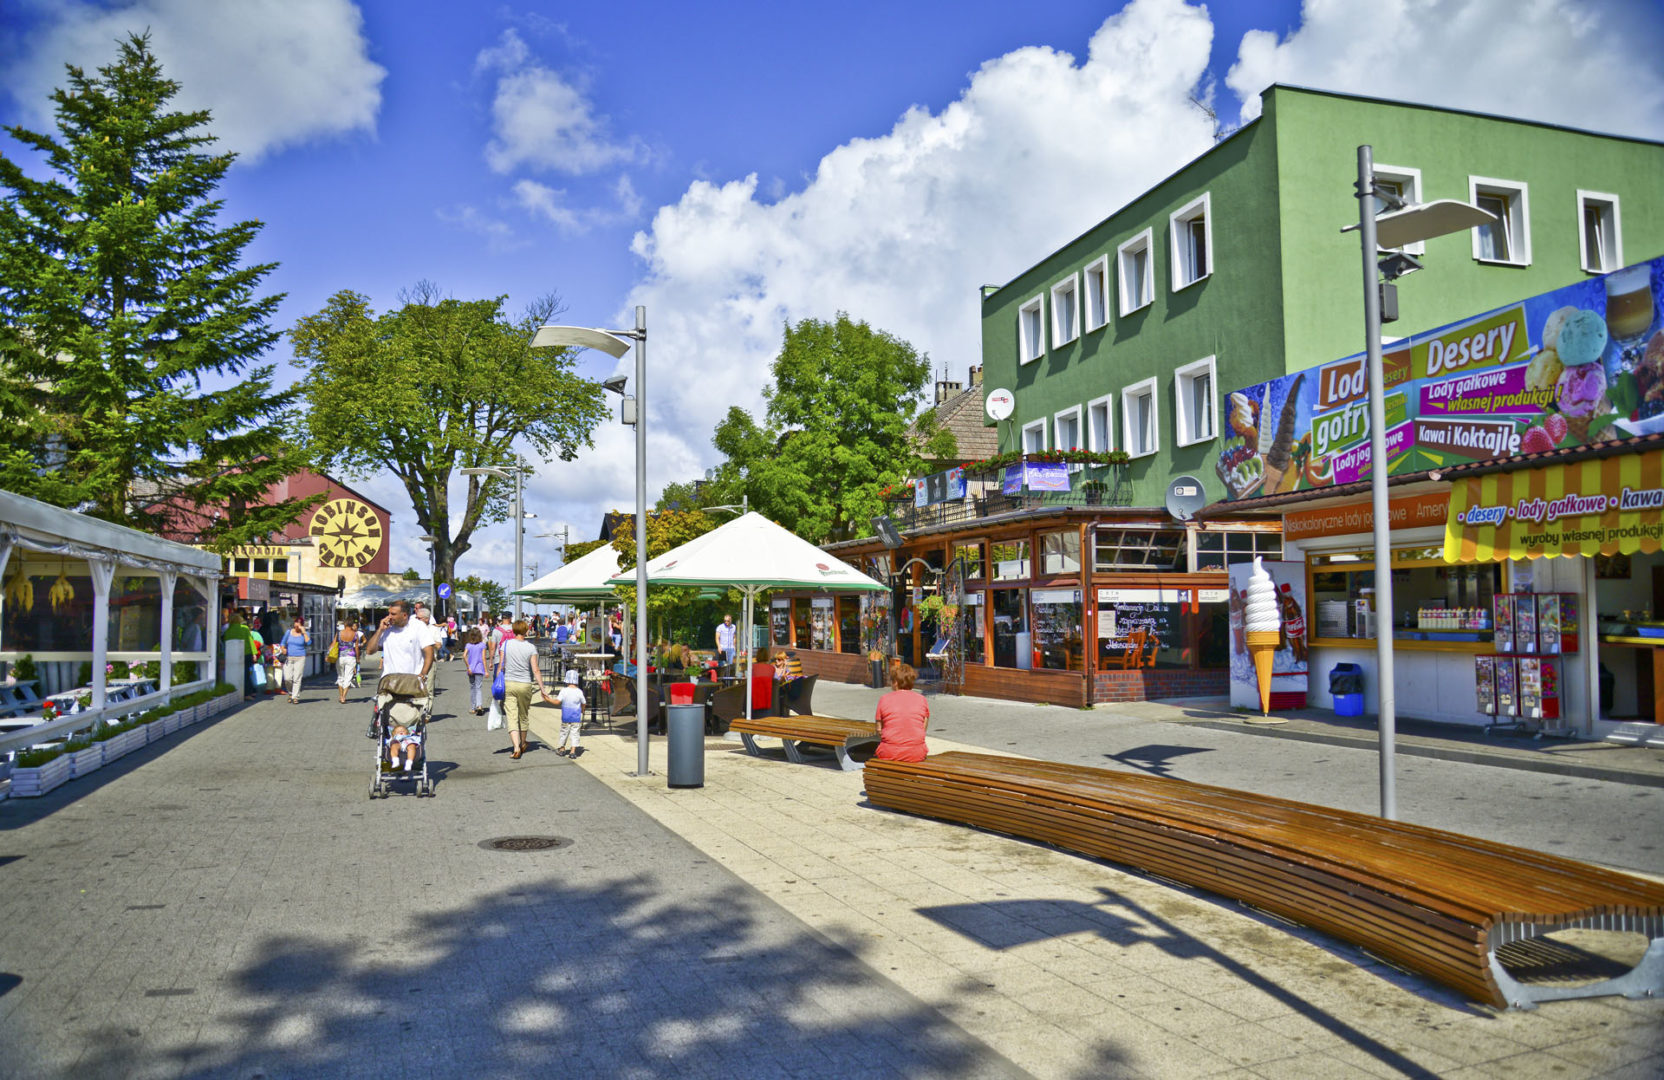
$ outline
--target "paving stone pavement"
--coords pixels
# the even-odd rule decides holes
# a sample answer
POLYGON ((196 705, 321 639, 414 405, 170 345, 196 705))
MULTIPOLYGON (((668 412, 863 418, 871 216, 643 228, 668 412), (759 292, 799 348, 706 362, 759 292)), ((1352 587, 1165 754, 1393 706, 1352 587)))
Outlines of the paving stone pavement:
MULTIPOLYGON (((634 739, 601 735, 571 768, 590 773, 830 940, 857 952, 883 975, 1025 1070, 1042 1077, 1359 1077, 1544 1078, 1664 1076, 1664 1002, 1609 998, 1550 1003, 1531 1013, 1483 1008, 1340 942, 1203 893, 1026 842, 872 808, 864 803, 861 777, 826 764, 790 765, 783 757, 751 758, 734 741, 707 739, 703 788, 669 789, 662 776, 634 779, 634 739)), ((817 711, 838 715, 870 714, 870 692, 824 694, 816 691, 817 711)), ((1004 707, 1005 732, 1038 743, 1024 716, 1004 707)), ((1627 965, 1637 960, 1644 943, 1632 935, 1609 954, 1627 965)), ((1099 741, 1149 747, 1148 733, 1099 733, 1099 741)), ((947 726, 969 732, 970 717, 938 699, 938 712, 956 716, 947 726)), ((1103 747, 1066 732, 1077 754, 1104 756, 1103 747)), ((931 750, 989 749, 931 735, 931 750)), ((1262 740, 1283 755, 1272 781, 1281 781, 1293 747, 1262 740)), ((665 768, 664 741, 657 739, 650 756, 656 770, 665 768)), ((556 730, 546 713, 535 722, 546 738, 556 730)))
MULTIPOLYGON (((546 745, 512 762, 504 738, 467 713, 458 665, 444 666, 431 745, 438 797, 366 798, 374 750, 364 735, 369 685, 338 706, 332 688, 309 684, 299 707, 271 697, 184 731, 40 799, 0 801, 0 1077, 678 1077, 1021 1076, 1020 1069, 867 961, 864 943, 821 934, 546 745), (481 849, 482 840, 524 834, 565 836, 573 843, 555 851, 510 854, 481 849)), ((635 744, 612 736, 608 740, 631 757, 635 744)))

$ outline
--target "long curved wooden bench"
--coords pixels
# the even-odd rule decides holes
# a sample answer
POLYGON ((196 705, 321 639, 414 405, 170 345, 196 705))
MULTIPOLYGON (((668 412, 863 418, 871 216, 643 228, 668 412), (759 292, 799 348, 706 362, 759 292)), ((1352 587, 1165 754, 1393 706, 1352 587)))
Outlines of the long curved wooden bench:
POLYGON ((1530 1009, 1539 1001, 1616 994, 1634 998, 1664 994, 1664 884, 1545 854, 1434 829, 1219 787, 1074 765, 954 751, 911 763, 873 759, 864 770, 867 795, 878 806, 1027 838, 1132 867, 1242 901, 1341 938, 1488 1005, 1530 1009), (1499 946, 1572 927, 1642 933, 1651 942, 1640 964, 1627 974, 1582 987, 1523 985, 1496 958, 1499 946))
POLYGON ((842 769, 846 771, 859 771, 861 766, 853 762, 849 755, 849 749, 865 744, 876 744, 879 740, 876 722, 806 715, 796 715, 787 717, 754 717, 748 721, 742 717, 731 724, 730 731, 739 733, 748 753, 759 757, 761 752, 754 740, 758 735, 782 739, 788 760, 798 764, 803 761, 801 745, 809 745, 828 749, 835 754, 842 769))

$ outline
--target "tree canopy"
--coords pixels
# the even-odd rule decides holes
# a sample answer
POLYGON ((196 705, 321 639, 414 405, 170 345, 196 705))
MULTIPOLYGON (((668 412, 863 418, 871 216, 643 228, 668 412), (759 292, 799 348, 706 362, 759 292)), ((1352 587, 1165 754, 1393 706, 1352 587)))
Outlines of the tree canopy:
POLYGON ((262 227, 255 221, 219 224, 223 203, 213 195, 235 155, 211 153, 207 111, 181 112, 168 108, 180 85, 164 76, 144 34, 122 41, 117 59, 92 75, 68 65, 66 85, 54 91, 56 136, 9 126, 11 138, 37 153, 49 176, 36 179, 18 162, 0 154, 0 415, 10 438, 0 450, 0 486, 60 505, 81 507, 106 520, 144 527, 169 526, 175 514, 207 505, 225 508, 216 521, 199 527, 204 539, 222 550, 283 528, 307 507, 306 499, 263 504, 267 487, 305 463, 288 440, 297 394, 273 387, 273 366, 253 363, 279 336, 267 323, 283 297, 259 293, 275 263, 242 265, 243 252, 262 227))
POLYGON ((461 516, 453 525, 449 495, 452 478, 463 468, 494 467, 512 470, 518 463, 515 442, 529 445, 541 459, 572 460, 605 414, 600 384, 577 375, 573 350, 531 348, 534 329, 561 310, 554 296, 535 302, 518 321, 503 314, 504 298, 465 301, 441 297, 437 287, 425 281, 403 296, 400 307, 377 315, 366 296, 349 290, 335 294, 321 312, 303 318, 290 332, 298 364, 307 371, 302 388, 310 408, 306 424, 307 445, 323 466, 358 478, 387 469, 404 484, 419 529, 434 537, 440 580, 452 579, 456 560, 471 549, 476 529, 509 516, 514 481, 479 475, 468 476, 461 516))
POLYGON ((701 486, 700 505, 738 501, 741 493, 748 494, 753 508, 816 544, 860 533, 882 505, 879 493, 885 486, 922 472, 925 456, 946 457, 956 452, 953 435, 938 425, 933 411, 924 408, 920 394, 930 375, 930 361, 906 342, 841 313, 832 322, 810 319, 785 327, 782 349, 771 366, 772 382, 765 390, 766 414, 761 424, 745 410, 734 406, 715 431, 714 444, 727 457, 710 482, 701 486))

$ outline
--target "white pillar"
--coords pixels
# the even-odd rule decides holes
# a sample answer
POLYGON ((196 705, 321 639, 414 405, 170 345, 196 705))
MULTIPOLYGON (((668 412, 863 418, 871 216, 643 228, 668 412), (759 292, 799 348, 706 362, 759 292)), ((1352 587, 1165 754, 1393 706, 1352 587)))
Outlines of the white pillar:
POLYGON ((105 667, 108 661, 108 630, 110 594, 116 567, 113 560, 100 558, 88 559, 90 574, 95 592, 93 618, 92 709, 103 709, 106 703, 106 678, 105 667))
POLYGON ((160 578, 162 588, 159 689, 165 694, 172 688, 172 645, 174 614, 174 595, 178 574, 174 571, 161 571, 160 578))
MULTIPOLYGON (((208 654, 206 675, 212 683, 216 676, 221 632, 213 629, 213 621, 219 618, 219 578, 216 574, 205 579, 208 584, 208 606, 204 619, 204 628, 205 644, 208 654)), ((228 669, 226 682, 231 682, 228 669)))

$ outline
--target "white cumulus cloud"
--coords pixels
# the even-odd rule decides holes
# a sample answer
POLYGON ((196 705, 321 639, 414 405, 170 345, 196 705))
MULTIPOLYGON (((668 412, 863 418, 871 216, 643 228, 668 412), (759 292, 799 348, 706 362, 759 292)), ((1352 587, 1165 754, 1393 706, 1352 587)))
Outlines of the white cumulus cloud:
POLYGON ((1664 137, 1664 19, 1655 3, 1633 0, 1383 0, 1361 5, 1353 0, 1303 0, 1301 25, 1285 39, 1261 29, 1245 34, 1226 82, 1243 102, 1243 120, 1259 115, 1258 93, 1273 81, 1513 116, 1587 129, 1654 138, 1664 137))
POLYGON ((371 60, 359 7, 347 0, 139 0, 111 5, 70 0, 41 6, 48 15, 0 76, 7 90, 18 100, 37 128, 51 124, 50 92, 63 83, 66 62, 91 71, 116 59, 119 40, 130 33, 147 31, 166 76, 182 84, 174 106, 182 110, 209 109, 220 148, 236 151, 249 161, 280 147, 361 131, 374 132, 386 70, 371 60))
POLYGON ((957 100, 937 113, 912 107, 883 135, 852 140, 827 154, 803 189, 776 199, 760 198, 756 175, 724 183, 694 182, 676 204, 662 207, 633 244, 647 271, 628 302, 648 306, 651 366, 665 389, 649 398, 654 431, 674 432, 680 452, 651 459, 650 486, 692 477, 715 460, 711 431, 732 403, 755 409, 785 323, 842 311, 905 338, 962 379, 966 366, 980 362, 978 286, 1007 280, 1147 187, 1179 163, 1211 146, 1211 119, 1191 101, 1208 62, 1213 30, 1204 9, 1174 0, 1137 0, 1094 33, 1084 60, 1046 47, 1025 47, 983 64, 957 100))
POLYGON ((493 136, 485 152, 490 168, 502 174, 526 167, 578 175, 594 172, 618 162, 636 160, 641 151, 633 141, 614 142, 610 136, 607 117, 598 116, 580 84, 533 60, 525 42, 513 28, 505 31, 498 44, 481 51, 476 60, 476 70, 495 70, 498 79, 491 108, 493 136))

